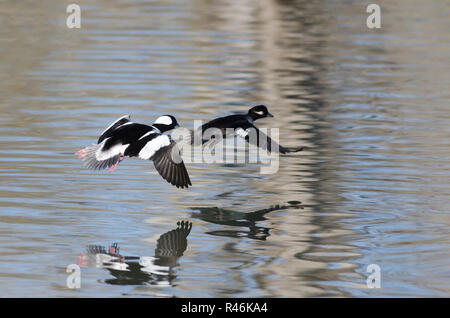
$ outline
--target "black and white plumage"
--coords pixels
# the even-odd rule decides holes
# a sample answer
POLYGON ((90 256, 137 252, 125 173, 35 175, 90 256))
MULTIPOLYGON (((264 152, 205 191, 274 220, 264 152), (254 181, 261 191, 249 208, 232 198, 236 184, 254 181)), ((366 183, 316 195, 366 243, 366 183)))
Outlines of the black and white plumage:
POLYGON ((192 228, 192 223, 185 221, 177 222, 177 227, 174 229, 161 235, 157 242, 157 245, 154 252, 154 256, 126 256, 121 254, 118 244, 115 243, 107 247, 100 245, 87 245, 87 253, 79 254, 77 264, 83 267, 106 268, 113 277, 104 280, 106 284, 121 285, 156 285, 163 286, 172 285, 174 281, 177 277, 175 268, 180 265, 178 260, 182 257, 188 246, 188 237, 192 228))
POLYGON ((201 140, 202 144, 212 141, 212 145, 213 145, 220 141, 214 135, 215 140, 212 140, 205 132, 209 129, 219 129, 222 134, 221 138, 224 138, 232 136, 238 136, 245 139, 247 142, 270 152, 278 152, 283 154, 300 151, 304 148, 295 149, 283 147, 274 141, 255 126, 253 122, 261 118, 274 117, 268 110, 265 105, 257 105, 250 109, 247 114, 243 114, 233 115, 217 118, 201 126, 197 131, 192 134, 192 139, 191 143, 194 144, 196 140, 201 140))
POLYGON ((96 144, 81 150, 76 153, 88 169, 99 170, 109 168, 109 171, 114 171, 118 164, 123 160, 125 156, 132 157, 137 157, 144 160, 152 160, 157 171, 164 179, 176 187, 187 188, 192 184, 175 142, 171 139, 170 135, 162 134, 179 126, 175 118, 170 115, 165 115, 158 118, 153 125, 148 125, 132 122, 128 114, 118 119, 103 131, 96 144))

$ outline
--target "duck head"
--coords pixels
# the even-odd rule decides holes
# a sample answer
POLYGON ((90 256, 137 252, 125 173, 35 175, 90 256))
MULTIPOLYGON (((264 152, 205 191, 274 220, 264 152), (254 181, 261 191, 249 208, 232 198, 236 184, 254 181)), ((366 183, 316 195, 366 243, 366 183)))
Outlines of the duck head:
POLYGON ((275 117, 271 114, 270 114, 266 106, 264 105, 259 105, 252 107, 248 112, 248 116, 252 118, 252 120, 256 120, 261 118, 270 117, 275 117))
POLYGON ((175 117, 171 115, 164 115, 157 118, 157 119, 152 126, 156 127, 158 129, 162 132, 170 131, 171 130, 180 127, 175 117))

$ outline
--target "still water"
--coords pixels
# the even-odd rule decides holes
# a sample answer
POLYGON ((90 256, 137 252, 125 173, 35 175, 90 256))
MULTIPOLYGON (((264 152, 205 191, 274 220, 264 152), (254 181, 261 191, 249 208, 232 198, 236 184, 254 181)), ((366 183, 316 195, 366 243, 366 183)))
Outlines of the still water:
POLYGON ((66 28, 66 3, 54 0, 32 1, 0 1, 0 295, 4 297, 156 297, 293 297, 450 296, 450 114, 449 110, 450 92, 450 3, 446 1, 377 1, 382 10, 382 29, 367 29, 365 1, 233 1, 229 0, 199 1, 78 0, 82 12, 81 29, 66 28), (259 121, 259 127, 280 128, 281 145, 305 148, 304 152, 282 156, 277 174, 260 175, 258 164, 191 164, 187 166, 193 185, 188 191, 174 188, 158 176, 151 163, 127 158, 114 173, 88 171, 73 154, 94 142, 102 130, 118 117, 128 113, 138 122, 151 123, 161 114, 174 114, 182 125, 192 129, 193 121, 246 111, 250 105, 265 103, 276 117, 259 121), (66 285, 68 264, 81 264, 81 289, 69 289, 66 285), (381 289, 366 288, 367 266, 375 263, 381 268, 381 289), (109 252, 119 255, 115 261, 91 256, 109 252))

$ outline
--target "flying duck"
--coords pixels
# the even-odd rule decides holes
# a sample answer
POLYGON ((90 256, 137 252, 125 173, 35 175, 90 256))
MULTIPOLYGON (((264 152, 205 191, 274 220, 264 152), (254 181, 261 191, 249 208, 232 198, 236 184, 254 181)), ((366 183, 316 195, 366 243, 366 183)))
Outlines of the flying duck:
POLYGON ((99 170, 109 168, 110 172, 114 171, 118 165, 126 156, 131 157, 137 157, 144 160, 152 160, 157 171, 165 180, 178 188, 187 188, 192 184, 175 142, 171 139, 170 135, 162 134, 179 126, 174 116, 168 115, 161 116, 155 121, 153 125, 148 125, 131 122, 130 115, 126 115, 119 118, 103 131, 96 144, 76 152, 78 156, 87 168, 95 170, 99 170))
POLYGON ((256 127, 254 125, 254 121, 263 118, 270 117, 274 117, 268 110, 265 105, 257 105, 250 109, 247 114, 240 114, 221 117, 208 122, 200 127, 197 131, 193 133, 191 143, 195 145, 197 140, 201 140, 202 144, 212 141, 210 145, 212 147, 221 140, 213 137, 211 139, 204 135, 205 131, 211 128, 221 129, 222 134, 222 138, 224 138, 237 135, 238 136, 245 139, 248 143, 252 144, 270 152, 274 151, 283 154, 300 151, 304 148, 293 149, 284 147, 278 144, 256 127), (249 138, 252 131, 256 138, 249 138), (226 134, 230 131, 230 127, 234 132, 231 134, 226 134))

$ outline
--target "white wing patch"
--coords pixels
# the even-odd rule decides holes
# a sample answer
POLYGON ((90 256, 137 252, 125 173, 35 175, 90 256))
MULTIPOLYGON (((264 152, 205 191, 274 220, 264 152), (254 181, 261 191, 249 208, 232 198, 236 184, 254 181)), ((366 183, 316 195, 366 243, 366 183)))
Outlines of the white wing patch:
POLYGON ((155 154, 155 152, 162 148, 162 147, 169 146, 171 142, 169 136, 165 135, 161 135, 149 141, 141 150, 138 155, 140 159, 148 160, 149 159, 155 154))
POLYGON ((154 134, 158 132, 152 131, 150 131, 140 137, 138 140, 140 140, 150 135, 150 134, 154 134))
POLYGON ((110 138, 106 138, 106 139, 102 141, 102 146, 96 151, 95 156, 98 161, 103 161, 120 154, 124 154, 125 150, 128 148, 129 144, 124 145, 120 144, 116 145, 105 151, 103 149, 105 142, 110 138))
POLYGON ((235 132, 239 137, 243 138, 247 137, 249 133, 249 129, 244 130, 243 128, 237 128, 236 127, 235 132))
POLYGON ((132 121, 128 122, 127 122, 119 126, 118 127, 118 128, 124 126, 134 124, 134 122, 130 122, 132 121))

